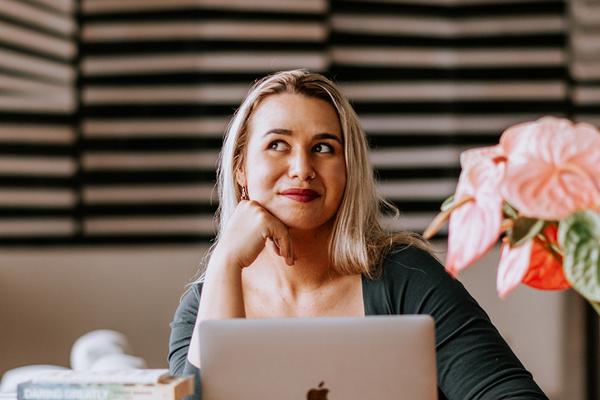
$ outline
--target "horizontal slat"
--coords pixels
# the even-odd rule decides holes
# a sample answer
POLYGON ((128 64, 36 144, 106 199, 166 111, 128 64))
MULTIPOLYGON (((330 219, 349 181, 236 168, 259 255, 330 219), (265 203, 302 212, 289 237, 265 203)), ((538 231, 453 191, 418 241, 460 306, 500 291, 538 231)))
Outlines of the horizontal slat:
POLYGON ((579 80, 600 80, 600 62, 596 61, 589 62, 576 59, 570 64, 571 73, 574 79, 579 80))
POLYGON ((191 55, 179 54, 165 54, 130 56, 114 57, 107 56, 101 57, 84 57, 82 64, 83 75, 92 75, 145 74, 168 72, 201 71, 238 72, 252 71, 261 72, 275 71, 301 67, 307 68, 316 72, 325 70, 328 65, 328 59, 326 55, 316 52, 274 53, 257 51, 252 53, 244 52, 238 53, 232 52, 191 55))
POLYGON ((22 95, 0 95, 0 111, 33 112, 38 113, 68 114, 74 112, 77 106, 74 97, 72 93, 66 93, 54 92, 44 96, 22 95))
MULTIPOLYGON (((573 99, 575 103, 583 105, 589 105, 596 104, 600 105, 600 85, 593 87, 578 87, 574 88, 573 99)), ((599 65, 600 68, 600 62, 599 65)))
POLYGON ((83 167, 87 170, 143 170, 174 169, 191 169, 195 168, 204 169, 215 169, 218 156, 218 152, 210 151, 205 151, 201 152, 187 152, 148 154, 99 153, 95 154, 83 154, 83 167))
POLYGON ((66 144, 73 143, 75 139, 74 129, 70 126, 31 125, 25 124, 0 124, 0 143, 21 143, 44 144, 66 144))
POLYGON ((536 82, 519 81, 495 82, 491 81, 485 82, 416 82, 412 81, 408 83, 388 81, 373 81, 375 82, 347 83, 342 84, 342 88, 346 96, 355 101, 390 101, 453 100, 468 100, 472 99, 491 100, 503 100, 514 99, 518 100, 529 99, 560 99, 566 97, 566 82, 536 82))
POLYGON ((410 199, 414 199, 425 200, 423 199, 438 200, 443 199, 453 193, 454 193, 457 183, 455 179, 431 179, 412 182, 400 181, 391 181, 381 182, 377 184, 378 191, 383 197, 390 200, 410 199))
POLYGON ((124 187, 131 186, 135 186, 140 187, 148 185, 157 185, 164 184, 168 185, 177 184, 202 184, 215 182, 215 170, 199 170, 196 168, 189 170, 178 169, 176 170, 148 170, 138 171, 134 170, 130 171, 85 171, 83 181, 90 185, 120 185, 124 187))
POLYGON ((131 119, 112 120, 110 119, 87 119, 83 121, 82 128, 83 132, 86 137, 102 138, 119 137, 169 136, 174 135, 198 137, 221 137, 227 125, 227 118, 212 118, 187 119, 183 118, 173 119, 131 119))
POLYGON ((15 237, 42 236, 69 236, 74 234, 76 230, 75 223, 72 219, 60 218, 42 218, 34 219, 18 218, 20 219, 0 220, 0 238, 6 237, 10 238, 15 237))
POLYGON ((442 147, 426 147, 405 149, 399 148, 371 151, 369 156, 371 164, 376 168, 391 168, 430 166, 441 166, 456 167, 459 163, 459 155, 465 149, 452 146, 446 146, 442 147))
POLYGON ((440 37, 444 38, 478 36, 507 35, 541 33, 559 33, 565 30, 565 20, 559 16, 551 16, 501 17, 492 18, 483 16, 476 19, 450 19, 407 16, 371 15, 335 14, 331 19, 332 29, 339 32, 386 35, 412 35, 428 37, 440 37))
POLYGON ((196 185, 148 185, 141 187, 101 186, 85 186, 83 189, 83 197, 86 204, 112 204, 167 203, 186 203, 217 202, 215 185, 209 184, 198 184, 196 185))
POLYGON ((54 93, 58 94, 72 92, 72 86, 58 83, 52 83, 6 74, 0 72, 0 91, 8 91, 38 93, 46 97, 54 93))
MULTIPOLYGON (((384 216, 380 217, 380 222, 385 229, 393 231, 408 231, 415 232, 422 234, 432 221, 436 214, 434 213, 401 213, 398 219, 388 216, 384 216)), ((439 231, 438 235, 442 235, 447 234, 447 224, 439 231)))
MULTIPOLYGON (((415 35, 409 36, 396 36, 380 34, 376 35, 369 35, 362 33, 343 32, 333 31, 331 43, 340 48, 350 48, 354 47, 365 48, 394 47, 400 49, 452 49, 457 51, 462 50, 505 50, 533 48, 538 50, 545 49, 552 49, 562 47, 567 38, 563 32, 557 33, 498 35, 488 36, 482 35, 449 37, 419 36, 415 35)), ((123 46, 119 51, 132 50, 135 44, 131 43, 123 46)), ((102 51, 102 46, 87 46, 88 51, 102 51)), ((153 48, 160 46, 160 43, 152 43, 153 48)), ((244 46, 240 42, 237 46, 244 46)))
POLYGON ((205 234, 209 235, 215 232, 214 222, 212 216, 169 216, 161 217, 147 216, 149 217, 101 218, 86 218, 84 221, 84 230, 86 234, 91 236, 108 234, 115 235, 137 234, 152 235, 159 235, 167 233, 176 233, 205 234))
POLYGON ((562 65, 565 61, 565 52, 561 49, 522 49, 496 50, 492 49, 474 50, 430 49, 400 49, 391 47, 387 48, 376 48, 372 47, 366 48, 351 48, 332 47, 332 60, 338 64, 349 64, 355 66, 365 65, 376 66, 391 66, 404 67, 408 66, 435 67, 468 67, 531 66, 541 66, 562 65))
POLYGON ((203 215, 210 216, 214 215, 217 209, 217 204, 210 204, 206 201, 195 203, 190 201, 186 202, 181 202, 167 203, 163 202, 130 204, 115 203, 111 204, 93 204, 85 203, 83 208, 86 216, 93 219, 106 218, 122 218, 156 216, 196 216, 203 215))
POLYGON ((600 19, 598 22, 599 29, 597 32, 593 32, 573 30, 570 34, 570 43, 575 54, 573 55, 577 58, 592 59, 597 59, 600 63, 600 19))
POLYGON ((82 0, 82 11, 89 14, 102 13, 134 12, 147 11, 160 11, 178 9, 184 9, 196 7, 216 8, 230 10, 266 11, 275 10, 289 12, 305 12, 318 13, 327 11, 328 4, 326 0, 288 0, 284 1, 276 0, 173 0, 166 1, 162 0, 131 0, 127 1, 119 0, 82 0))
POLYGON ((244 97, 248 91, 248 85, 224 85, 181 85, 164 87, 164 86, 131 87, 89 86, 83 89, 83 101, 87 104, 116 104, 131 103, 135 104, 156 103, 197 103, 220 104, 238 104, 244 97))
POLYGON ((56 32, 63 35, 73 35, 76 30, 76 26, 74 18, 66 16, 59 15, 34 6, 21 0, 2 0, 0 11, 0 15, 4 15, 17 20, 52 31, 56 32))
MULTIPOLYGON (((526 3, 547 2, 549 0, 473 0, 375 0, 379 3, 388 3, 401 4, 416 5, 414 4, 423 5, 433 5, 452 6, 483 5, 490 4, 494 5, 501 4, 511 5, 509 4, 528 2, 526 3)), ((335 0, 341 3, 368 3, 372 0, 335 0)))
POLYGON ((398 116, 393 114, 387 115, 383 114, 379 115, 373 115, 363 114, 360 118, 363 128, 368 132, 375 132, 378 134, 404 134, 435 133, 452 135, 456 133, 467 134, 486 134, 497 135, 510 126, 519 122, 524 122, 539 117, 535 114, 491 115, 482 115, 478 116, 460 115, 431 114, 398 116))
POLYGON ((73 207, 76 203, 76 196, 73 190, 55 189, 18 189, 0 188, 0 206, 5 207, 9 206, 30 207, 59 208, 73 207))
POLYGON ((50 9, 64 13, 69 14, 73 14, 76 10, 76 0, 27 0, 35 4, 36 3, 50 9))
POLYGON ((22 73, 45 78, 60 82, 71 83, 75 80, 76 73, 75 69, 72 65, 50 61, 40 57, 27 55, 10 50, 0 48, 0 68, 4 68, 22 73))
POLYGON ((163 21, 148 23, 90 23, 85 25, 82 32, 82 39, 86 42, 110 42, 155 40, 164 41, 179 39, 224 40, 254 41, 261 40, 294 42, 299 41, 319 42, 325 40, 328 34, 328 29, 326 25, 321 23, 301 22, 266 22, 224 21, 163 21))
MULTIPOLYGON (((567 75, 565 64, 529 66, 519 66, 491 65, 483 67, 430 65, 426 66, 411 65, 405 66, 381 65, 354 65, 350 64, 340 65, 333 63, 330 69, 330 74, 346 81, 367 82, 374 79, 396 81, 452 81, 461 82, 494 80, 500 82, 506 81, 523 80, 534 82, 564 80, 567 75)), ((126 79, 137 79, 133 77, 118 77, 120 83, 125 83, 126 79)), ((160 76, 148 77, 148 82, 159 80, 160 76)), ((112 78, 101 78, 106 81, 112 78)), ((113 78, 115 82, 118 78, 113 78)))
POLYGON ((5 175, 33 175, 59 177, 72 176, 76 170, 76 164, 73 159, 69 159, 34 157, 16 157, 0 156, 0 174, 5 175))
POLYGON ((86 150, 91 153, 100 152, 120 152, 149 153, 158 152, 201 151, 213 149, 221 149, 223 141, 221 136, 207 137, 172 134, 164 134, 160 136, 143 136, 139 137, 131 136, 129 137, 119 136, 117 140, 110 137, 85 137, 83 141, 83 145, 86 150))
POLYGON ((0 43, 4 43, 17 46, 21 48, 36 51, 34 52, 45 54, 66 60, 70 60, 76 55, 77 47, 75 43, 67 39, 61 39, 19 27, 15 25, 4 22, 0 20, 0 43))

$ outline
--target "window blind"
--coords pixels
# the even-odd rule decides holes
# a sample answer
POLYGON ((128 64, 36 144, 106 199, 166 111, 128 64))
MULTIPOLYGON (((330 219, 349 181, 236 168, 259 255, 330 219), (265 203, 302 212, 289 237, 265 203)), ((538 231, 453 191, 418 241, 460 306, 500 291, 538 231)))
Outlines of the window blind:
POLYGON ((53 1, 49 0, 3 0, 0 4, 0 244, 7 245, 22 243, 35 244, 50 244, 73 240, 78 233, 77 214, 78 197, 76 180, 78 171, 76 125, 74 119, 77 108, 76 82, 77 32, 74 1, 68 0, 53 1))
POLYGON ((47 243, 119 244, 204 242, 214 237, 213 215, 218 205, 214 189, 215 166, 226 123, 254 80, 274 71, 302 67, 321 72, 338 82, 355 107, 367 133, 381 193, 399 207, 402 216, 396 221, 384 212, 383 220, 390 229, 424 230, 445 197, 454 191, 459 171, 458 155, 467 148, 496 143, 502 131, 510 125, 545 115, 570 116, 598 124, 599 92, 598 4, 582 0, 567 3, 562 0, 262 0, 84 0, 80 1, 6 0, 0 4, 0 245, 47 243))

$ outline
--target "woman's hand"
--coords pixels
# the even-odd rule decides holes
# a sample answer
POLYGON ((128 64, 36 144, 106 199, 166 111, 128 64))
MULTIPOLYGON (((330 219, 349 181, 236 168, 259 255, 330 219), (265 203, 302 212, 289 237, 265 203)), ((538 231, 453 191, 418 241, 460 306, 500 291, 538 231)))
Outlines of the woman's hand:
POLYGON ((242 318, 246 317, 243 294, 241 269, 251 265, 266 245, 271 246, 278 255, 285 258, 288 265, 293 265, 294 257, 288 227, 264 208, 257 201, 243 201, 239 203, 224 229, 218 244, 211 256, 207 267, 195 325, 188 351, 188 359, 195 367, 200 367, 200 345, 198 333, 198 326, 202 321, 211 319, 242 318))
POLYGON ((251 200, 241 200, 228 222, 218 246, 226 246, 226 251, 240 268, 248 267, 253 263, 265 246, 271 247, 276 254, 284 258, 288 266, 294 265, 294 255, 288 227, 284 223, 255 201, 251 200))

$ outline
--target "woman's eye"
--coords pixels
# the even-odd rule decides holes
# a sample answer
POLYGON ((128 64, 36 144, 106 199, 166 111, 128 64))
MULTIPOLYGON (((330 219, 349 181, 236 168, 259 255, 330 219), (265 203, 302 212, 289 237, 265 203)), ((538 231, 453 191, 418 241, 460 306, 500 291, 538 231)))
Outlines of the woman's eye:
POLYGON ((273 150, 280 151, 284 150, 285 146, 283 145, 286 144, 282 141, 281 141, 277 140, 279 141, 274 141, 269 144, 268 148, 273 150))
POLYGON ((317 152, 326 153, 333 153, 334 151, 333 146, 330 145, 325 143, 318 143, 314 148, 317 152))

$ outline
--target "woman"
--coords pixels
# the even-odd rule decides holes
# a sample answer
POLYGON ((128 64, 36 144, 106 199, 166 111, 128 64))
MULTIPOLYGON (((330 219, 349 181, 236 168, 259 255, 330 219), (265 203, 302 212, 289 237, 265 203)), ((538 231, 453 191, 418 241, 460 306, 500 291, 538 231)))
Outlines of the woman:
POLYGON ((252 318, 294 316, 359 316, 383 314, 431 314, 436 322, 436 348, 440 399, 547 399, 495 329, 484 312, 457 281, 452 278, 429 252, 427 243, 413 234, 387 234, 377 220, 380 204, 391 206, 377 195, 372 168, 369 163, 367 141, 353 109, 334 84, 322 76, 302 70, 292 70, 269 76, 256 83, 234 116, 227 130, 218 169, 219 207, 219 230, 203 277, 192 285, 183 298, 172 323, 169 359, 171 373, 178 375, 196 373, 200 367, 197 328, 201 320, 243 317, 252 318))

